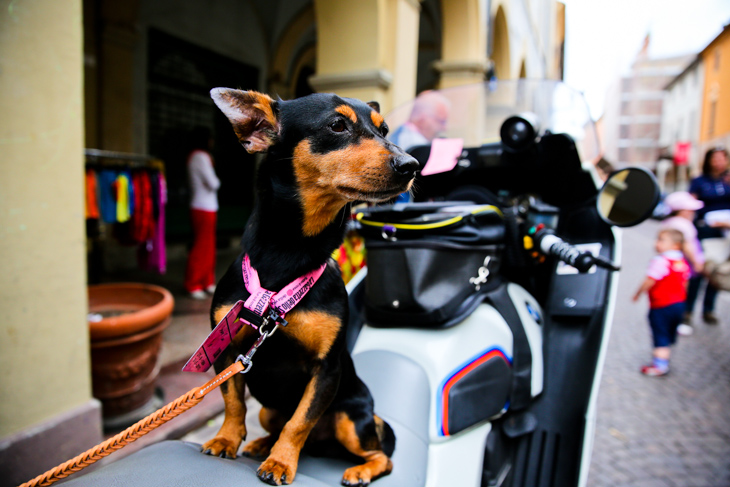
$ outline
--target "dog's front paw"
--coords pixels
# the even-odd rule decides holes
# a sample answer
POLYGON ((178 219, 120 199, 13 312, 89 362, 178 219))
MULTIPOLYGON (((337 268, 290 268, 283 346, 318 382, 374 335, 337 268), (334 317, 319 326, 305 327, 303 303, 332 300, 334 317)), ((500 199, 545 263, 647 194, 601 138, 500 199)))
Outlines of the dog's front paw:
POLYGON ((344 474, 342 479, 341 484, 348 487, 352 487, 356 486, 360 487, 369 485, 372 480, 372 476, 371 472, 367 469, 363 469, 358 466, 347 469, 344 474))
POLYGON ((245 445, 241 453, 244 456, 260 460, 266 459, 269 455, 272 447, 275 442, 275 438, 270 435, 268 436, 262 437, 252 441, 245 445))
POLYGON ((222 457, 222 458, 235 459, 238 448, 242 440, 234 441, 222 436, 217 436, 202 445, 201 450, 204 454, 222 457))
POLYGON ((373 481, 381 477, 389 474, 392 470, 392 461, 384 455, 380 453, 375 459, 360 465, 349 468, 344 472, 341 484, 348 487, 356 486, 360 487, 369 485, 373 481))
POLYGON ((289 484, 294 480, 295 472, 295 468, 293 468, 284 463, 272 459, 268 459, 262 463, 257 472, 259 479, 271 485, 276 485, 289 484))

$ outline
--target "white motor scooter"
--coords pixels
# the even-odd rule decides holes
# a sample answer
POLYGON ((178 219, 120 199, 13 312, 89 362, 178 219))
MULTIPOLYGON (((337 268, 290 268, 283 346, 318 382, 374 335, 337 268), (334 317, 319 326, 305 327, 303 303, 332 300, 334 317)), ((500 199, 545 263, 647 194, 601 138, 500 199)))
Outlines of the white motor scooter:
MULTIPOLYGON (((357 372, 374 396, 376 413, 389 423, 397 436, 392 473, 374 482, 375 487, 457 486, 566 487, 586 485, 595 420, 595 403, 615 304, 620 240, 614 227, 634 225, 647 218, 658 201, 659 189, 652 175, 640 169, 624 169, 611 175, 602 187, 592 163, 598 156, 595 130, 582 97, 559 82, 522 80, 461 87, 440 91, 452 104, 445 140, 410 150, 423 167, 439 168, 418 177, 414 194, 417 203, 364 209, 355 220, 368 248, 368 266, 348 284, 351 308, 348 340, 357 372), (437 154, 457 147, 448 166, 437 154)), ((222 485, 258 486, 257 462, 243 457, 233 461, 200 454, 198 445, 174 441, 153 445, 119 461, 66 483, 70 486, 105 485, 165 486, 222 485)), ((303 486, 338 486, 349 460, 302 455, 294 485, 303 486)), ((412 104, 395 110, 386 120, 392 128, 407 121, 412 104)))

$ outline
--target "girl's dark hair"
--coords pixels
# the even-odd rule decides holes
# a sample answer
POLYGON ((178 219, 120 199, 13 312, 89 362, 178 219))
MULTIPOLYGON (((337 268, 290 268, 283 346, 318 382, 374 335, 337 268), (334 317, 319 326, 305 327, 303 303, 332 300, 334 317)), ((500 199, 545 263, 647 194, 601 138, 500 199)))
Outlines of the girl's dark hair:
POLYGON ((201 126, 197 126, 191 130, 189 142, 191 151, 194 150, 199 149, 207 151, 209 150, 211 134, 211 130, 207 127, 201 126))
POLYGON ((728 154, 728 150, 722 146, 718 146, 711 148, 706 152, 702 168, 702 172, 704 176, 709 176, 711 171, 711 159, 713 154, 717 152, 723 152, 726 158, 730 160, 730 155, 728 154))

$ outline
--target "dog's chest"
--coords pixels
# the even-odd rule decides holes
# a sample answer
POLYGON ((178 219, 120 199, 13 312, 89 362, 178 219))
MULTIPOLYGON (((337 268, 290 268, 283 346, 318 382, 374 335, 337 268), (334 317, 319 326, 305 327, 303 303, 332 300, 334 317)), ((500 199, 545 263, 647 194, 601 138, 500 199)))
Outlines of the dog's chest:
MULTIPOLYGON (((246 383, 252 395, 265 406, 280 410, 297 404, 300 400, 307 384, 312 378, 319 363, 311 353, 294 340, 277 330, 276 334, 270 337, 256 353, 253 358, 253 364, 250 370, 246 375, 246 383)), ((252 344, 254 340, 244 340, 242 349, 252 344)))
POLYGON ((288 337, 299 345, 316 360, 322 360, 329 354, 342 328, 341 318, 323 311, 311 310, 295 310, 286 316, 290 324, 281 331, 288 337))

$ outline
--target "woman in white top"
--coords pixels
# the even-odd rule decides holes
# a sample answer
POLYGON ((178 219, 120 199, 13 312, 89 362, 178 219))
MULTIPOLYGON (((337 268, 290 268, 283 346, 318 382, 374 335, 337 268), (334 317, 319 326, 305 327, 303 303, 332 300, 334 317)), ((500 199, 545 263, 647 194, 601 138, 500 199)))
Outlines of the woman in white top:
POLYGON ((191 221, 193 233, 193 243, 188 258, 185 279, 185 287, 192 297, 198 299, 203 299, 207 296, 205 292, 212 293, 215 289, 216 235, 217 212, 218 208, 217 191, 220 186, 220 182, 214 170, 211 153, 213 141, 209 128, 199 127, 192 131, 191 136, 192 149, 187 160, 187 166, 191 196, 191 221))

